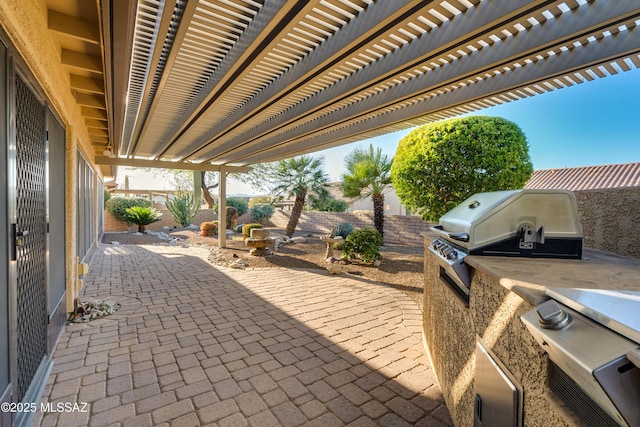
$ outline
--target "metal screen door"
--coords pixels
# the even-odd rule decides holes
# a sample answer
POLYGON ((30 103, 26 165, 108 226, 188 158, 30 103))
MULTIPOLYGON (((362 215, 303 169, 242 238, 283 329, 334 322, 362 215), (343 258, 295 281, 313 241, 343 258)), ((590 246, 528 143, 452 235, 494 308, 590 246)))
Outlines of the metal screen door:
POLYGON ((16 75, 16 212, 17 216, 15 229, 17 272, 17 365, 18 377, 16 394, 19 402, 23 398, 46 355, 47 347, 46 255, 46 148, 45 137, 46 121, 45 108, 21 78, 16 75))

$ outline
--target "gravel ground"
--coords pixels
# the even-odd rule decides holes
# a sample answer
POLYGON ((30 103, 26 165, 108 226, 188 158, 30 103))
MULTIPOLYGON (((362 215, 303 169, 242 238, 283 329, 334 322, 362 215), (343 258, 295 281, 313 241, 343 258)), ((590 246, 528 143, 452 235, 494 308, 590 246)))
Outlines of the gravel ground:
MULTIPOLYGON (((304 237, 304 242, 282 244, 274 254, 264 257, 249 256, 249 248, 245 246, 242 235, 237 233, 229 234, 227 238, 227 247, 222 249, 218 247, 217 237, 204 237, 199 234, 199 230, 185 229, 165 230, 166 235, 129 233, 104 233, 103 243, 108 244, 115 242, 122 244, 176 244, 208 246, 211 250, 210 262, 220 265, 229 265, 235 262, 246 268, 287 268, 326 269, 325 252, 327 247, 318 234, 296 232, 295 237, 304 237)), ((367 280, 378 282, 382 286, 389 286, 403 291, 422 308, 423 272, 423 248, 414 246, 386 245, 381 249, 381 261, 379 266, 355 263, 343 263, 343 274, 355 275, 367 280)), ((282 230, 273 228, 271 232, 272 236, 283 234, 282 230)), ((339 259, 341 252, 335 250, 334 256, 339 259)))

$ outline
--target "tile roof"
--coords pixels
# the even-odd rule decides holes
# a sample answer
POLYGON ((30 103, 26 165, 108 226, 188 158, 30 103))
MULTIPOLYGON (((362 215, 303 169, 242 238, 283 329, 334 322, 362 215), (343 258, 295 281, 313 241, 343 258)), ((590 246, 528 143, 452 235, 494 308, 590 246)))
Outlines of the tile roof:
POLYGON ((533 175, 525 185, 524 188, 554 189, 580 190, 609 188, 632 187, 640 187, 640 162, 632 163, 555 169, 540 170, 534 171, 533 175))

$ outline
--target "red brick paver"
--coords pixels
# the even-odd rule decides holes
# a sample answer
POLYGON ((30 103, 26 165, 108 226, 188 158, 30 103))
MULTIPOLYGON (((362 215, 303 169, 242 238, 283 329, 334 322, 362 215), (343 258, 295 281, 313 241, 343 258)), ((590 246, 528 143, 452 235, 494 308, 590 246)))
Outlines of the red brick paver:
POLYGON ((421 315, 416 305, 401 292, 363 278, 331 275, 322 271, 275 269, 235 270, 215 267, 206 261, 208 250, 199 247, 137 246, 102 246, 92 261, 82 298, 110 299, 123 305, 116 314, 89 323, 68 325, 59 342, 54 355, 55 362, 42 402, 86 403, 87 413, 37 413, 33 425, 48 426, 206 426, 391 425, 452 425, 436 380, 423 351, 421 341, 421 315))

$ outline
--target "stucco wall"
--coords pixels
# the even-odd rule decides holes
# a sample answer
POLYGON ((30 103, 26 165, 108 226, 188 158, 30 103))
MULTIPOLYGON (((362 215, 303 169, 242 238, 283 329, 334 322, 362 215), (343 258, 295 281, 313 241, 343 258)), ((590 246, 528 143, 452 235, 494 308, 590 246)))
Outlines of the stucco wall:
MULTIPOLYGON (((493 353, 522 387, 524 396, 524 426, 566 426, 567 424, 545 396, 546 389, 548 358, 520 320, 520 316, 532 309, 532 305, 498 283, 496 279, 481 271, 476 270, 472 280, 469 307, 439 278, 439 267, 434 255, 425 247, 425 283, 423 311, 423 328, 425 340, 428 345, 430 356, 448 408, 456 426, 471 427, 473 423, 475 394, 474 383, 476 364, 475 349, 477 337, 493 353)), ((425 239, 425 246, 431 243, 431 239, 425 239)))
MULTIPOLYGON (((66 139, 66 193, 65 208, 67 212, 76 212, 77 182, 77 162, 78 150, 82 151, 89 162, 93 162, 93 150, 87 128, 80 109, 70 88, 70 74, 61 64, 61 51, 60 46, 55 45, 48 32, 46 3, 42 1, 32 0, 2 0, 0 4, 0 21, 5 32, 19 54, 17 61, 21 68, 23 63, 35 80, 34 85, 38 91, 44 95, 46 102, 59 117, 65 129, 66 139)), ((77 216, 69 214, 66 218, 66 257, 67 311, 73 311, 73 302, 82 283, 79 279, 76 269, 76 257, 77 253, 76 242, 77 216)), ((99 168, 95 168, 97 173, 101 174, 99 168)), ((54 163, 49 167, 57 167, 54 163)), ((94 219, 98 224, 97 215, 94 219)))
POLYGON ((622 188, 618 189, 583 190, 575 192, 584 233, 584 246, 590 248, 625 256, 640 258, 640 233, 636 232, 640 221, 640 188, 622 188))

